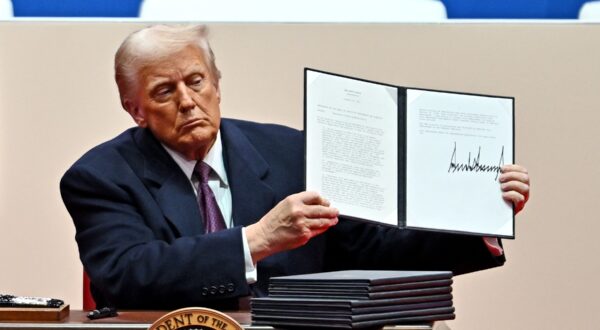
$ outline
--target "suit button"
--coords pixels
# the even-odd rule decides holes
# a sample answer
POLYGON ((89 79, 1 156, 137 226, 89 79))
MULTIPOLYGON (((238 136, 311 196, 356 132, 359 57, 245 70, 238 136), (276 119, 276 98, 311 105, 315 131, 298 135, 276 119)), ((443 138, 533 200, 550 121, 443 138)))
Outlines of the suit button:
POLYGON ((225 292, 225 286, 223 285, 219 285, 219 287, 218 291, 220 294, 224 294, 225 292))
POLYGON ((208 295, 208 291, 209 292, 207 287, 203 287, 201 291, 201 295, 203 296, 207 296, 208 295))
POLYGON ((217 288, 215 286, 211 286, 210 289, 210 291, 209 291, 211 295, 215 295, 217 291, 217 288))
POLYGON ((234 290, 234 286, 233 283, 229 283, 227 286, 227 291, 230 292, 234 292, 235 288, 234 290))

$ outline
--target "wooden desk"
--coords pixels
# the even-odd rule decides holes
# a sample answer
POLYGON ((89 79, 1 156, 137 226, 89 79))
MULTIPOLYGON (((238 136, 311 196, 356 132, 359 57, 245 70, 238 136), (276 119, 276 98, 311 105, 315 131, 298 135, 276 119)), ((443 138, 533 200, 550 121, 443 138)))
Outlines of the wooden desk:
MULTIPOLYGON (((41 329, 71 329, 94 330, 121 329, 125 330, 136 329, 147 329, 156 320, 168 312, 164 311, 120 311, 117 317, 94 320, 89 320, 86 316, 88 312, 78 311, 71 311, 69 316, 60 322, 16 322, 0 321, 0 329, 38 330, 41 329)), ((273 328, 266 326, 261 326, 251 325, 251 317, 249 312, 227 312, 227 314, 233 318, 247 330, 268 330, 273 328)), ((432 325, 405 325, 401 326, 392 326, 383 328, 387 330, 432 330, 432 325)))

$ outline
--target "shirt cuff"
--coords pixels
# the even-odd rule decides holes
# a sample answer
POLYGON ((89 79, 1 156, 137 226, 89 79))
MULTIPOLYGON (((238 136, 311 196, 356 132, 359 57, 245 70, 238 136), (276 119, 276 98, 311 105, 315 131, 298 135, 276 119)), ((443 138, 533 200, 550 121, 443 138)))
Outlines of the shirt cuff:
POLYGON ((242 234, 243 248, 245 264, 245 272, 246 280, 248 284, 254 284, 257 280, 257 271, 255 266, 253 263, 245 230, 246 230, 245 226, 242 230, 242 234))
POLYGON ((496 237, 483 237, 483 240, 486 246, 492 255, 496 257, 503 255, 503 249, 498 240, 496 237))

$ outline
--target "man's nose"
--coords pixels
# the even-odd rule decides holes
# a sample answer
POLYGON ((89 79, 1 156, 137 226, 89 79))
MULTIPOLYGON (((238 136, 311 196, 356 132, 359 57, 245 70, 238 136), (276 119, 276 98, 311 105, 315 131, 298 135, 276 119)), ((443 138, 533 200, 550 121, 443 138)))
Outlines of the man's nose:
POLYGON ((185 112, 192 110, 196 105, 193 99, 192 95, 193 91, 187 86, 184 84, 179 84, 178 87, 178 106, 180 111, 185 112))

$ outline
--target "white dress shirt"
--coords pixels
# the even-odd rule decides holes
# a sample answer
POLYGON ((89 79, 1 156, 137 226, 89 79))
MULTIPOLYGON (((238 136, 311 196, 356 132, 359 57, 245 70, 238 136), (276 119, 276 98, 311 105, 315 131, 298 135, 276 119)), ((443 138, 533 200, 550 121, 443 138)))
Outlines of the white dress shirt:
MULTIPOLYGON (((212 170, 209 176, 208 184, 214 195, 221 212, 227 228, 234 228, 232 213, 232 198, 222 154, 222 143, 219 130, 214 144, 205 157, 203 162, 210 166, 212 170)), ((192 174, 197 162, 196 160, 187 160, 184 156, 177 152, 162 144, 164 148, 181 169, 189 181, 197 197, 199 180, 192 174)), ((256 282, 257 275, 256 268, 252 261, 247 238, 246 239, 245 227, 242 230, 242 236, 245 264, 245 269, 246 279, 249 284, 256 282)))

